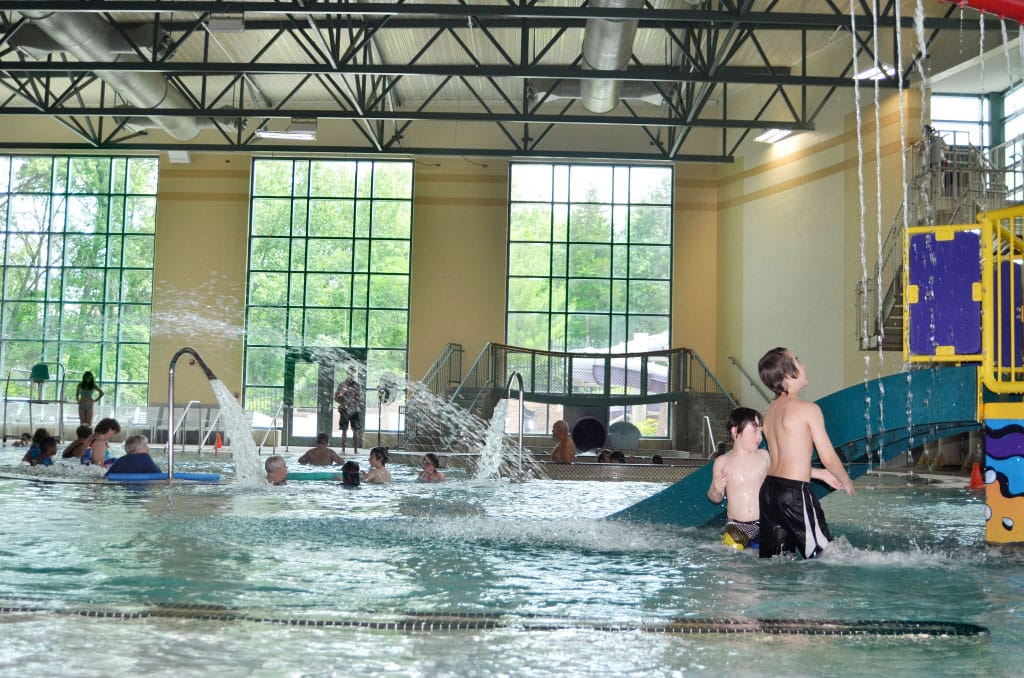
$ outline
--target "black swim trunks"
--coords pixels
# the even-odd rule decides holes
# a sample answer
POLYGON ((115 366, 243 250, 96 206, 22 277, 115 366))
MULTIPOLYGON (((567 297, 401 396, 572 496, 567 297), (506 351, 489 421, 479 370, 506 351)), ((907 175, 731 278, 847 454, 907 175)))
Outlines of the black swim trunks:
POLYGON ((798 552, 806 559, 817 557, 832 539, 831 534, 818 500, 811 491, 810 483, 772 476, 767 476, 760 490, 760 533, 759 556, 765 559, 786 552, 798 552))

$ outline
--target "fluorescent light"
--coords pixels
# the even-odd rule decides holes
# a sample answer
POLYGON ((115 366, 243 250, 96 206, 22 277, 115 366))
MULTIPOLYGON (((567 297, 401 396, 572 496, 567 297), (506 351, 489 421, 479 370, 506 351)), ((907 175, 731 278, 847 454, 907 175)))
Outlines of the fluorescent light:
POLYGON ((317 132, 317 121, 314 119, 293 119, 287 130, 271 130, 259 129, 255 131, 255 135, 259 138, 263 139, 280 140, 303 141, 315 141, 317 132))
POLYGON ((766 130, 756 137, 755 136, 755 141, 770 144, 778 142, 792 134, 792 130, 778 129, 773 128, 766 130))
POLYGON ((212 33, 235 33, 245 31, 244 20, 244 13, 223 13, 221 14, 211 14, 208 18, 206 24, 207 30, 212 33))
POLYGON ((176 150, 172 149, 167 151, 169 162, 173 164, 187 164, 191 162, 190 153, 188 150, 176 150))
POLYGON ((880 64, 880 65, 869 68, 855 75, 853 79, 860 80, 881 80, 892 76, 894 70, 893 66, 886 64, 880 64))

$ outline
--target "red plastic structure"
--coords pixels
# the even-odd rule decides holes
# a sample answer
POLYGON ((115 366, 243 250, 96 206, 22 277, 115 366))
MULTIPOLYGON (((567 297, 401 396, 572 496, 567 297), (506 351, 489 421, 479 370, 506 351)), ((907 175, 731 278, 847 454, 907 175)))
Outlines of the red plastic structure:
POLYGON ((1024 0, 943 0, 955 2, 961 7, 970 7, 980 12, 984 12, 996 15, 1001 18, 1008 18, 1016 21, 1019 23, 1024 23, 1024 0))

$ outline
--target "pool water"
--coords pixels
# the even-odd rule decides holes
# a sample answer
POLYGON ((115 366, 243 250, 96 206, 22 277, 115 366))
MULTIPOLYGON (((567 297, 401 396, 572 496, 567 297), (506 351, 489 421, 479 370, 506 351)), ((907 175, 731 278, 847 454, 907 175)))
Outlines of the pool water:
MULTIPOLYGON (((398 466, 391 485, 349 489, 330 482, 292 482, 285 486, 242 490, 231 485, 115 486, 0 480, 0 552, 5 566, 0 570, 0 672, 9 675, 342 675, 455 676, 674 675, 728 671, 734 675, 1019 675, 1024 622, 1024 552, 984 544, 984 498, 954 487, 936 487, 892 476, 858 480, 856 497, 834 494, 822 502, 833 533, 842 536, 827 557, 815 561, 761 560, 718 544, 720 526, 694 529, 625 524, 601 519, 664 487, 648 483, 474 481, 457 469, 447 470, 450 483, 417 485, 413 468, 398 466), (655 631, 674 621, 752 620, 941 621, 983 625, 988 635, 959 637, 742 633, 679 634, 655 631), (386 625, 412 619, 431 631, 386 625)), ((209 456, 179 458, 177 470, 232 472, 231 463, 209 456)), ((12 464, 15 451, 4 450, 2 460, 12 464)))

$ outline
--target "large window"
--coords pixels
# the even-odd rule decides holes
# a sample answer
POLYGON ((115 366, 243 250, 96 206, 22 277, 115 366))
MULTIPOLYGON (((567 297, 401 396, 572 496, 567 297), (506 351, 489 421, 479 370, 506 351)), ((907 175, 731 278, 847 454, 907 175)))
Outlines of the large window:
MULTIPOLYGON (((343 161, 304 159, 255 159, 253 165, 245 367, 245 406, 271 415, 282 401, 286 350, 321 347, 367 349, 366 382, 372 388, 388 373, 401 376, 406 372, 411 227, 412 161, 343 161)), ((383 423, 384 430, 396 428, 396 422, 383 423)), ((309 384, 296 383, 296 391, 310 388, 309 384)))
MULTIPOLYGON (((510 199, 506 341, 513 346, 560 352, 626 353, 658 350, 670 347, 672 248, 672 170, 668 167, 513 163, 510 169, 510 199)), ((668 435, 667 409, 663 403, 612 408, 607 414, 608 423, 623 419, 636 423, 646 435, 668 435)), ((547 431, 554 419, 575 419, 587 412, 531 402, 523 416, 527 431, 547 431)), ((623 368, 613 391, 628 395, 640 375, 623 368)), ((600 387, 584 370, 575 370, 571 376, 576 393, 600 387)), ((512 411, 507 427, 509 431, 518 428, 518 413, 512 411)), ((551 375, 534 375, 542 381, 551 375)))
MULTIPOLYGON (((151 157, 4 156, 0 156, 0 248, 3 258, 0 365, 4 377, 21 374, 38 362, 60 365, 66 376, 66 399, 73 400, 73 387, 84 371, 92 371, 106 394, 103 402, 116 405, 145 405, 148 401, 150 327, 158 161, 151 157)), ((24 395, 25 381, 11 380, 11 395, 24 395)))
POLYGON ((510 169, 511 192, 508 266, 507 343, 540 350, 571 351, 594 349, 606 352, 621 352, 633 347, 641 337, 662 336, 666 348, 670 324, 672 253, 672 169, 665 167, 513 163, 510 169))
POLYGON ((978 148, 987 147, 990 142, 990 127, 989 102, 984 96, 956 95, 932 95, 930 99, 931 111, 931 126, 941 133, 946 143, 952 146, 963 146, 970 145, 978 148))

